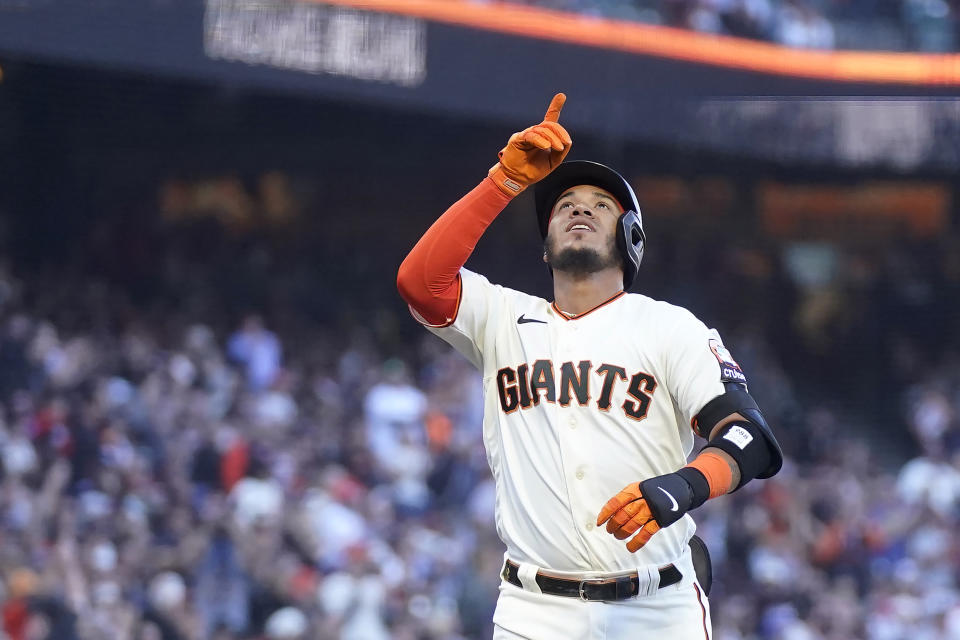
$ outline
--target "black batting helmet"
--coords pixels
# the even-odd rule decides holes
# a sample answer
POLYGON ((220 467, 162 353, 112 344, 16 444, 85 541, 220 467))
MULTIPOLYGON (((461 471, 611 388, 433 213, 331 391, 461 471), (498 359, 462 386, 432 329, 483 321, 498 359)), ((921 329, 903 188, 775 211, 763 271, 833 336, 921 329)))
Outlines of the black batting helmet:
POLYGON ((546 239, 550 215, 557 200, 567 189, 579 185, 591 185, 599 187, 611 193, 625 210, 618 220, 616 242, 623 261, 623 281, 625 291, 633 284, 643 257, 645 241, 640 209, 633 189, 619 173, 602 164, 589 161, 569 161, 561 164, 545 178, 536 184, 534 194, 535 204, 541 236, 546 239))

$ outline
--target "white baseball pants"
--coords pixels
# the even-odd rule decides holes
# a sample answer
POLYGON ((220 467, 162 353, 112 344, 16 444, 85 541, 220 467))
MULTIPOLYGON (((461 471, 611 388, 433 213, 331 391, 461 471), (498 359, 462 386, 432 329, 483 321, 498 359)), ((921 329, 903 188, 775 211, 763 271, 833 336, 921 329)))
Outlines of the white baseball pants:
POLYGON ((659 589, 651 595, 644 595, 618 602, 583 601, 573 598, 543 594, 502 581, 497 605, 494 615, 494 640, 637 640, 655 632, 655 637, 673 640, 711 640, 712 634, 708 598, 695 578, 689 552, 677 566, 684 575, 679 583, 659 589))

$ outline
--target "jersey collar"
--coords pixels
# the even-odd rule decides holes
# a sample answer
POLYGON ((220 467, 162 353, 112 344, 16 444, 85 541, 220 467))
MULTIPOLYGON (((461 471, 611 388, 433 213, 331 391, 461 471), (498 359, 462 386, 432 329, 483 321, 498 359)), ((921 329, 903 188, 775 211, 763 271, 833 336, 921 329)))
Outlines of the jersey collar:
POLYGON ((580 314, 574 315, 563 312, 557 305, 554 300, 551 304, 551 308, 555 311, 564 319, 568 321, 573 320, 578 320, 611 303, 624 295, 627 292, 622 290, 610 298, 594 307, 580 314))

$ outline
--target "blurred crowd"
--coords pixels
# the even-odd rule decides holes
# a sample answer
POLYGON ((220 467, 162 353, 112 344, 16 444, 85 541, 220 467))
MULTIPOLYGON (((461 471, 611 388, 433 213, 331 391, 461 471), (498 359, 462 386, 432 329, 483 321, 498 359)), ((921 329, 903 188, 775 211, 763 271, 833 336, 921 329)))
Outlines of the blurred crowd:
POLYGON ((898 0, 888 1, 866 0, 509 0, 517 2, 595 16, 638 21, 684 28, 706 33, 730 35, 779 43, 791 47, 822 49, 844 48, 931 51, 955 51, 960 27, 960 4, 955 0, 898 0))
MULTIPOLYGON (((367 254, 291 250, 293 240, 260 229, 177 218, 160 225, 107 223, 111 232, 92 232, 85 262, 58 269, 0 268, 0 557, 2 636, 10 640, 464 639, 489 637, 503 550, 493 530, 493 488, 481 442, 481 378, 460 356, 416 325, 392 290, 396 263, 370 267, 367 254)), ((788 459, 780 475, 703 506, 694 516, 713 556, 717 580, 711 598, 716 640, 944 640, 960 637, 960 545, 953 533, 960 520, 960 360, 955 358, 960 264, 953 244, 897 242, 897 250, 779 244, 741 235, 730 222, 650 219, 657 240, 641 272, 638 290, 688 306, 719 327, 783 443, 788 459)), ((536 256, 501 250, 496 261, 516 262, 514 273, 529 273, 536 256)), ((170 209, 171 195, 165 190, 160 209, 170 209)))
POLYGON ((224 336, 203 324, 168 326, 146 324, 134 316, 112 330, 97 325, 105 310, 127 306, 111 292, 78 282, 42 295, 59 308, 67 304, 79 330, 72 330, 21 306, 30 293, 7 273, 3 278, 2 395, 0 457, 2 461, 0 563, 4 578, 3 631, 9 639, 240 638, 453 638, 484 635, 491 614, 501 552, 493 538, 491 489, 479 435, 479 380, 463 361, 435 345, 425 345, 424 366, 416 372, 376 351, 362 331, 340 336, 279 336, 253 314, 224 336))

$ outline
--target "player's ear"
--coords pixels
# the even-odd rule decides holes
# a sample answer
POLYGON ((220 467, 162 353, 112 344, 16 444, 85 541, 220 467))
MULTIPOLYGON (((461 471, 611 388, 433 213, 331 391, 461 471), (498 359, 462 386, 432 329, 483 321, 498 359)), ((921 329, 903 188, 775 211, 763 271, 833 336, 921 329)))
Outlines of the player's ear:
POLYGON ((547 253, 545 250, 542 257, 543 262, 547 263, 548 261, 547 253))

